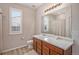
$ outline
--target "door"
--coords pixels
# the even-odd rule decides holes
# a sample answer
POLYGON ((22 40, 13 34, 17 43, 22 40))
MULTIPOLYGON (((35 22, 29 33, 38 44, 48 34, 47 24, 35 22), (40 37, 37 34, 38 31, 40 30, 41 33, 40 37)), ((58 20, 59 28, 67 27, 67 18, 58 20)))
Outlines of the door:
POLYGON ((2 15, 0 13, 0 53, 2 49, 2 15))

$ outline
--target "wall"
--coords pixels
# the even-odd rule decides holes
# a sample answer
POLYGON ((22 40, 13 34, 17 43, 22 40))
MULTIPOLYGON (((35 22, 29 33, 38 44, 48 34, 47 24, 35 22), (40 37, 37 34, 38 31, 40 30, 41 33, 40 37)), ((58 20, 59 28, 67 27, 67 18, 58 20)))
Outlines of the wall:
POLYGON ((79 4, 72 4, 72 39, 74 39, 73 52, 73 54, 75 54, 79 55, 79 4))
POLYGON ((35 10, 32 9, 26 6, 18 4, 10 4, 4 3, 6 4, 1 3, 0 5, 0 9, 1 7, 3 11, 3 50, 6 50, 18 47, 26 45, 26 41, 32 39, 32 35, 34 35, 35 27, 34 29, 35 21, 35 10), (15 34, 9 34, 9 24, 10 26, 9 21, 9 8, 12 7, 13 7, 21 9, 23 12, 22 27, 23 25, 22 31, 23 33, 22 34, 18 34, 14 35, 15 34), (24 39, 21 38, 24 37, 24 39))
MULTIPOLYGON (((0 14, 0 53, 2 50, 2 46, 3 48, 2 43, 2 14, 0 14)), ((0 10, 0 12, 1 12, 1 11, 0 10)))

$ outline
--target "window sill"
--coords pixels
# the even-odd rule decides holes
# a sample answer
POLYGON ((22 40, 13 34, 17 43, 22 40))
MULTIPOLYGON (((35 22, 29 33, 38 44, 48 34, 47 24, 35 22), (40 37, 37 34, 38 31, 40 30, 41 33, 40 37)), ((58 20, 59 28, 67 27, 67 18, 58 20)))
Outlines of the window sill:
POLYGON ((21 35, 23 33, 9 33, 9 35, 21 35))

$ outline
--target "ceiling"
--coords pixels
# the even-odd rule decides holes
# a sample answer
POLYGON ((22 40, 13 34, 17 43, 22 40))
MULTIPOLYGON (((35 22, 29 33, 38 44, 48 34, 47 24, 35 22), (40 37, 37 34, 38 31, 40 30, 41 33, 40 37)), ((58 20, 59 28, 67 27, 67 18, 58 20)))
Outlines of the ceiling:
POLYGON ((45 3, 21 3, 21 4, 29 7, 35 9, 39 8, 40 6, 44 4, 45 3))

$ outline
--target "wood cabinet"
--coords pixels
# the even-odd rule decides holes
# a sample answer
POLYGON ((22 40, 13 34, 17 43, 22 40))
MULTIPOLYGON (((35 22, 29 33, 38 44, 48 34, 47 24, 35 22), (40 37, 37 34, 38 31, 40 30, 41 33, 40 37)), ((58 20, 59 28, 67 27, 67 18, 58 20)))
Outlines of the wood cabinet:
POLYGON ((41 48, 42 45, 41 40, 34 38, 33 39, 33 48, 37 53, 41 55, 42 53, 42 46, 41 48))
POLYGON ((59 55, 63 55, 64 54, 64 50, 60 48, 50 44, 49 47, 50 51, 50 55, 53 54, 54 54, 57 55, 55 54, 59 55))
POLYGON ((41 55, 71 55, 72 53, 72 47, 68 48, 70 49, 64 50, 62 49, 53 45, 54 44, 51 44, 45 41, 39 40, 41 39, 33 38, 33 47, 36 52, 41 55))
POLYGON ((45 55, 49 55, 49 49, 44 43, 42 46, 42 54, 45 55))
POLYGON ((36 44, 37 46, 36 42, 37 42, 35 38, 33 38, 33 48, 36 52, 36 47, 37 49, 36 44))
POLYGON ((41 55, 42 54, 41 49, 37 48, 37 53, 41 55))
POLYGON ((37 46, 37 53, 41 55, 42 53, 41 49, 42 50, 41 44, 42 46, 41 40, 36 40, 37 42, 36 41, 37 45, 36 48, 37 46))
POLYGON ((42 45, 41 40, 37 40, 37 48, 41 49, 42 48, 41 45, 42 45))
POLYGON ((50 55, 60 55, 60 54, 51 49, 50 51, 50 55))

